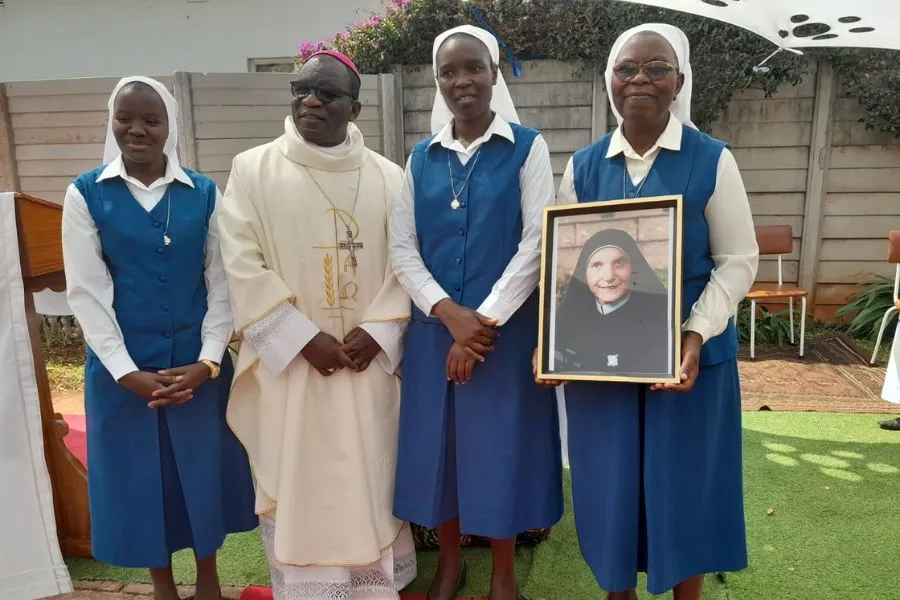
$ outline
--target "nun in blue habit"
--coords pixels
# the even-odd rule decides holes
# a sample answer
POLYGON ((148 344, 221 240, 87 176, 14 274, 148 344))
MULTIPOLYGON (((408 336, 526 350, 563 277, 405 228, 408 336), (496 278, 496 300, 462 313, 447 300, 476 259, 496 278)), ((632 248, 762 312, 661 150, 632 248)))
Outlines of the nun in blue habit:
POLYGON ((613 46, 606 71, 607 90, 620 127, 575 155, 567 167, 558 197, 559 204, 669 195, 683 195, 683 339, 680 383, 657 385, 582 382, 567 384, 565 391, 576 526, 582 554, 610 600, 636 599, 637 572, 647 572, 649 592, 655 595, 673 589, 676 600, 700 600, 705 573, 741 570, 747 566, 742 480, 741 409, 737 362, 738 340, 732 316, 756 276, 758 252, 748 199, 735 159, 725 143, 698 131, 690 121, 691 75, 688 40, 682 31, 669 25, 645 25, 624 33, 613 46))
POLYGON ((214 214, 220 196, 213 180, 178 165, 176 122, 178 108, 172 94, 158 81, 141 77, 122 79, 111 94, 104 165, 77 177, 65 195, 62 231, 68 301, 84 332, 89 347, 85 370, 85 401, 88 460, 87 466, 94 557, 117 566, 150 568, 156 600, 176 600, 178 596, 171 570, 171 554, 190 547, 197 558, 196 600, 214 600, 220 597, 215 555, 229 533, 256 529, 253 487, 247 455, 226 424, 225 414, 233 367, 226 348, 233 330, 229 298, 214 214))
POLYGON ((562 515, 561 456, 557 407, 553 392, 536 385, 531 374, 531 351, 537 340, 538 308, 537 286, 543 209, 553 202, 554 186, 548 146, 538 131, 521 125, 499 68, 498 41, 488 32, 468 25, 442 33, 434 42, 434 72, 437 88, 432 119, 433 136, 416 145, 406 169, 406 180, 391 219, 391 258, 398 280, 414 301, 404 352, 394 510, 398 518, 438 529, 440 552, 438 571, 427 597, 431 600, 454 600, 465 583, 466 569, 460 554, 460 533, 492 538, 493 566, 490 600, 516 600, 514 558, 516 534, 553 525, 562 515))

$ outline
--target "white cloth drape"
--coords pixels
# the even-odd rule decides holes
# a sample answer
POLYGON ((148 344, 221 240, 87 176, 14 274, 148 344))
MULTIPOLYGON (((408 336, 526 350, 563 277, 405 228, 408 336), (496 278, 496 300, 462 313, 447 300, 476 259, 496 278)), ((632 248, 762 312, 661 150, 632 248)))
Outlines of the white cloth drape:
POLYGON ((900 404, 900 357, 897 356, 900 351, 900 329, 898 329, 893 341, 892 348, 887 368, 881 396, 886 401, 896 404, 900 404))
POLYGON ((670 108, 670 112, 675 115, 682 124, 696 128, 691 119, 691 107, 693 83, 692 69, 690 62, 690 47, 688 39, 682 30, 671 25, 650 23, 638 26, 621 34, 612 47, 608 60, 605 72, 605 81, 610 106, 619 125, 622 123, 622 118, 614 104, 612 93, 613 68, 620 53, 629 40, 639 33, 644 32, 653 32, 665 38, 673 48, 676 54, 680 71, 684 76, 684 84, 670 108))
POLYGON ((58 545, 51 487, 43 452, 43 441, 37 387, 24 307, 24 292, 20 268, 13 193, 0 193, 0 324, 0 382, 0 472, 3 491, 0 495, 0 597, 4 600, 31 600, 71 592, 71 582, 58 545))
POLYGON ((65 316, 74 315, 67 301, 65 292, 55 292, 48 289, 33 294, 35 304, 36 312, 41 315, 54 316, 65 316))
MULTIPOLYGON (((495 65, 499 65, 499 46, 495 37, 488 31, 469 25, 465 25, 445 31, 436 37, 433 47, 433 69, 436 85, 438 77, 437 70, 437 54, 439 49, 448 38, 457 34, 463 34, 471 36, 483 43, 488 49, 492 60, 495 65)), ((497 81, 493 88, 491 109, 509 123, 520 124, 519 118, 509 91, 502 74, 498 72, 497 81)), ((439 87, 437 87, 431 120, 431 130, 434 135, 439 132, 452 120, 453 115, 445 101, 439 87)))

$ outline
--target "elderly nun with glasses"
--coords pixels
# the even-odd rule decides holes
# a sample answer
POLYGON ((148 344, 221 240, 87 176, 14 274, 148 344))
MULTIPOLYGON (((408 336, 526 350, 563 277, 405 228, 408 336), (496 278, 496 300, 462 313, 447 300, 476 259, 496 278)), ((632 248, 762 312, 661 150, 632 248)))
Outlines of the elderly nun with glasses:
POLYGON ((683 337, 679 383, 648 385, 587 382, 569 383, 565 389, 576 523, 582 554, 610 600, 636 599, 637 573, 646 572, 649 592, 659 595, 672 588, 676 600, 700 600, 705 573, 740 570, 747 566, 742 482, 741 408, 737 362, 738 340, 732 316, 756 276, 758 252, 748 198, 735 160, 727 144, 698 131, 690 120, 692 81, 688 40, 683 32, 672 26, 647 24, 623 33, 613 46, 606 70, 607 91, 619 125, 612 133, 574 155, 565 172, 557 202, 561 204, 671 195, 683 195, 683 337))

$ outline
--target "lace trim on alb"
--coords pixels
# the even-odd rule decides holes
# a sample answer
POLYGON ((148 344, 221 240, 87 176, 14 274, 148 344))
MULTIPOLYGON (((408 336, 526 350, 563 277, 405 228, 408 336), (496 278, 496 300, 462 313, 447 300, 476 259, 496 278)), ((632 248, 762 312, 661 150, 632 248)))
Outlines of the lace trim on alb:
POLYGON ((275 522, 270 519, 260 518, 261 537, 267 554, 274 600, 398 600, 398 587, 405 587, 415 577, 416 559, 414 551, 398 557, 394 562, 394 582, 378 568, 363 568, 347 569, 348 579, 336 580, 311 580, 286 582, 284 570, 295 568, 288 565, 282 565, 274 559, 275 522))
POLYGON ((249 327, 244 332, 244 339, 255 349, 258 356, 262 356, 281 332, 288 328, 294 317, 294 306, 288 302, 283 302, 267 315, 249 327))
POLYGON ((395 556, 394 565, 394 581, 393 585, 396 590, 401 590, 405 588, 415 580, 417 576, 417 558, 414 550, 413 552, 405 554, 401 556, 395 556))

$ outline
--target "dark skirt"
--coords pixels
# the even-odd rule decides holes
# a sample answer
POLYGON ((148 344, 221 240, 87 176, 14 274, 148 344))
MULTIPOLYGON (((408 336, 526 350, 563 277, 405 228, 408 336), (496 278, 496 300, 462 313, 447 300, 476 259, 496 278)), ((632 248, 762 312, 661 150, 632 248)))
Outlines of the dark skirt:
POLYGON ((648 591, 657 596, 694 575, 745 569, 747 560, 742 480, 741 409, 737 362, 733 360, 702 368, 691 393, 650 392, 646 386, 631 384, 571 383, 566 388, 569 452, 576 526, 582 554, 603 590, 622 591, 636 587, 638 571, 648 573, 648 591))
POLYGON ((394 513, 398 518, 431 528, 459 516, 462 533, 500 539, 511 538, 530 529, 548 528, 562 516, 561 457, 557 405, 553 391, 535 385, 530 361, 536 342, 537 323, 536 310, 519 312, 500 330, 501 336, 485 363, 476 365, 471 382, 459 386, 447 381, 446 359, 453 340, 445 325, 416 318, 410 323, 405 346, 394 513))
POLYGON ((171 553, 190 547, 200 559, 214 554, 221 546, 227 534, 256 529, 258 522, 254 508, 254 488, 246 453, 225 422, 225 412, 233 368, 230 356, 224 358, 220 378, 206 383, 195 391, 194 398, 186 404, 162 409, 147 409, 147 402, 116 383, 97 358, 90 353, 86 366, 85 397, 88 453, 88 481, 92 526, 92 550, 95 558, 118 566, 159 568, 169 566, 171 553))

